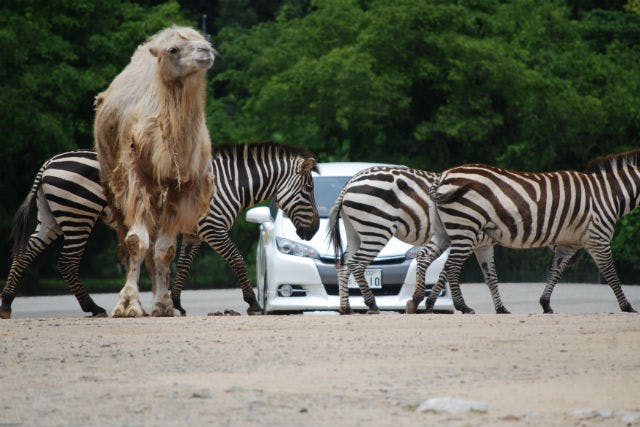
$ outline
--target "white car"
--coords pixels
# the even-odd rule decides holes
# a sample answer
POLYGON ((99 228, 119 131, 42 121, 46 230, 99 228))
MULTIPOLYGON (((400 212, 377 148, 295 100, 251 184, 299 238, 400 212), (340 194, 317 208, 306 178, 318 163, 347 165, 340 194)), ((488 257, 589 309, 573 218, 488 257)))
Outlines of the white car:
MULTIPOLYGON (((247 211, 246 220, 260 224, 260 238, 257 249, 257 292, 264 314, 336 310, 340 309, 334 255, 328 236, 328 218, 329 212, 344 185, 356 173, 363 169, 380 165, 372 163, 338 162, 319 164, 320 175, 314 175, 314 193, 320 219, 319 230, 310 241, 303 241, 296 234, 294 225, 274 203, 270 206, 255 207, 247 211)), ((366 277, 376 297, 377 304, 381 310, 405 311, 406 301, 412 297, 415 286, 417 248, 393 237, 370 265, 366 277)), ((425 281, 428 292, 436 282, 446 260, 448 251, 432 263, 426 273, 425 281)), ((349 282, 351 307, 356 311, 366 311, 366 306, 356 283, 351 275, 349 282)), ((434 311, 452 313, 454 308, 445 288, 434 305, 434 311)), ((340 220, 342 239, 346 246, 346 237, 340 220)))

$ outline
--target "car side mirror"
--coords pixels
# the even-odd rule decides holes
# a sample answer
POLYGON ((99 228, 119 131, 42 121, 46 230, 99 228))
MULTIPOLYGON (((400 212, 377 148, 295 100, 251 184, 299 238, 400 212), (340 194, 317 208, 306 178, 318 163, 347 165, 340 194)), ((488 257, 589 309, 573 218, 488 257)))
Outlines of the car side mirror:
POLYGON ((273 222, 274 220, 271 214, 269 207, 265 206, 256 207, 249 209, 246 213, 246 220, 250 222, 261 224, 268 222, 273 222))

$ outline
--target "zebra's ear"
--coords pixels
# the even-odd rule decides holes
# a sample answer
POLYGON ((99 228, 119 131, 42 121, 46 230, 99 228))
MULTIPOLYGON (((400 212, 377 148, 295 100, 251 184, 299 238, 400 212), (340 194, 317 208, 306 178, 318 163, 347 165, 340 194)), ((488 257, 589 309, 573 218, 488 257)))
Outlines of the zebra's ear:
POLYGON ((310 172, 315 166, 317 162, 314 158, 308 158, 303 161, 303 163, 299 166, 298 170, 298 174, 305 174, 310 172))

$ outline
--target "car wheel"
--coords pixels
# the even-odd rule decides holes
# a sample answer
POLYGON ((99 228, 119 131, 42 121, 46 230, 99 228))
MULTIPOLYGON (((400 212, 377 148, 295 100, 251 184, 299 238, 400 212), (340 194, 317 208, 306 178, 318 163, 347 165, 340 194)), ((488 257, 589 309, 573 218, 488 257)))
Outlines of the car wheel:
POLYGON ((266 308, 267 306, 267 292, 268 286, 267 281, 267 277, 266 266, 264 270, 263 282, 263 286, 261 294, 262 310, 263 315, 269 314, 269 313, 266 308))

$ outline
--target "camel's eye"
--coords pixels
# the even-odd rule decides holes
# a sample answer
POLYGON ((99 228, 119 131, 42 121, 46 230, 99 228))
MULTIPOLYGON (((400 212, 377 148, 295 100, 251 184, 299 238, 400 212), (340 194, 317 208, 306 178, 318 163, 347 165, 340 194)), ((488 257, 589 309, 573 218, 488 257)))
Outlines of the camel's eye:
POLYGON ((176 47, 172 47, 168 49, 167 48, 167 52, 170 54, 175 54, 180 50, 176 47))

